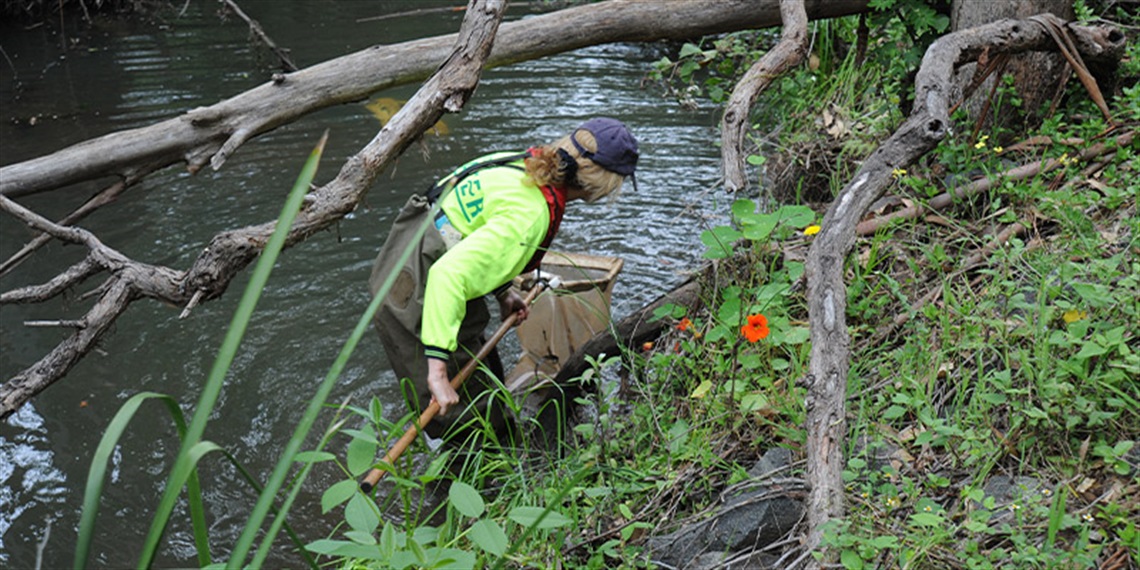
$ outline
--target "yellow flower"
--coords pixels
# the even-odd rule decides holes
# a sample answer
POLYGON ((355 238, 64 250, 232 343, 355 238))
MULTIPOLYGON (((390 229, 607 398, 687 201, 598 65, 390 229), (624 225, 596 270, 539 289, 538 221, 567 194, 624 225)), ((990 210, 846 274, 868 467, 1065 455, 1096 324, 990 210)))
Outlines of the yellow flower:
POLYGON ((983 135, 980 139, 974 146, 975 149, 982 149, 986 147, 986 142, 989 138, 988 135, 983 135))
POLYGON ((993 151, 997 154, 998 154, 1002 153, 1004 149, 1003 148, 1002 146, 995 146, 993 149, 993 151))
POLYGON ((1062 318, 1067 325, 1087 318, 1088 314, 1086 311, 1082 311, 1075 309, 1071 309, 1062 313, 1062 318))
POLYGON ((907 171, 904 169, 900 168, 896 168, 892 170, 892 176, 896 179, 906 175, 907 171))
POLYGON ((814 235, 820 232, 822 226, 816 225, 810 225, 803 230, 803 234, 809 236, 814 235))

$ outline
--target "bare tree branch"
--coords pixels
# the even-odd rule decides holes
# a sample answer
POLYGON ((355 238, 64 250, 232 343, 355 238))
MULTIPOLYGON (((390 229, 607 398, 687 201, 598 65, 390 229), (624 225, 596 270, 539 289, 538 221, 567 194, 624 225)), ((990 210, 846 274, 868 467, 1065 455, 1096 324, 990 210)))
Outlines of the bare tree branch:
POLYGON ((722 122, 722 164, 726 190, 731 193, 747 188, 744 145, 745 137, 751 126, 749 119, 750 110, 760 93, 767 88, 776 77, 802 62, 806 56, 808 48, 807 23, 808 19, 803 0, 781 0, 780 7, 783 30, 780 41, 749 69, 736 85, 726 107, 722 122))
MULTIPOLYGON (((1055 49, 1050 35, 1035 21, 1009 19, 943 36, 928 48, 916 78, 915 105, 910 116, 893 135, 866 159, 829 208, 810 249, 804 271, 807 278, 811 345, 809 372, 803 381, 808 388, 806 426, 807 476, 811 489, 807 506, 809 534, 805 545, 810 552, 820 548, 824 524, 844 514, 844 489, 841 474, 844 465, 843 446, 847 436, 845 403, 849 364, 849 337, 845 320, 846 290, 843 278, 844 262, 856 238, 856 225, 868 208, 891 185, 893 169, 906 167, 933 148, 945 137, 950 127, 949 111, 955 66, 976 58, 987 49, 1005 54, 1055 49)), ((1097 56, 1123 47, 1122 35, 1107 28, 1067 25, 1071 33, 1088 41, 1097 56)), ((808 560, 811 567, 827 566, 835 557, 829 551, 822 561, 808 560)))
POLYGON ((287 53, 289 51, 279 47, 264 31, 258 22, 247 15, 241 9, 233 0, 222 0, 223 4, 249 25, 251 33, 266 45, 278 58, 282 64, 282 68, 288 72, 299 70, 287 53))

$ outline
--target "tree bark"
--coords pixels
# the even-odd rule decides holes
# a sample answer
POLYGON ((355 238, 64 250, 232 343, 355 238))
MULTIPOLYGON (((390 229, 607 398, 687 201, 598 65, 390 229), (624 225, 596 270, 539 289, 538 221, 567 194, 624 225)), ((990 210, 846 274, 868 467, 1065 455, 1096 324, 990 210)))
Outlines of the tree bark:
MULTIPOLYGON (((982 53, 1010 54, 1054 49, 1055 45, 1045 27, 1032 20, 1005 20, 949 34, 933 43, 924 56, 915 84, 915 105, 910 116, 893 135, 865 160, 859 170, 831 204, 809 250, 804 272, 807 279, 811 346, 808 374, 801 382, 808 388, 806 423, 807 479, 811 488, 807 508, 809 531, 805 547, 809 567, 823 567, 834 561, 835 553, 827 551, 821 562, 807 556, 820 547, 824 524, 844 514, 844 489, 841 475, 844 464, 843 445, 847 437, 845 404, 849 362, 849 337, 845 322, 846 292, 843 276, 844 261, 854 242, 857 223, 873 202, 881 196, 892 180, 892 170, 907 167, 938 144, 950 128, 949 110, 954 94, 954 70, 962 63, 976 59, 982 53)), ((1081 37, 1086 57, 1098 57, 1123 47, 1121 35, 1111 29, 1068 25, 1069 32, 1081 37)))
POLYGON ((803 61, 808 51, 807 18, 803 0, 780 0, 780 10, 783 29, 780 41, 749 69, 737 84, 727 104, 722 121, 722 162, 726 190, 731 193, 748 188, 745 163, 746 154, 744 150, 745 137, 751 126, 749 119, 750 110, 760 93, 768 87, 775 78, 803 61))
MULTIPOLYGON (((124 177, 139 164, 150 164, 155 169, 183 162, 192 173, 209 163, 216 170, 246 141, 315 111, 335 105, 363 100, 376 91, 425 79, 446 56, 457 36, 447 35, 386 46, 380 45, 291 73, 274 75, 274 80, 215 105, 192 110, 178 117, 143 128, 122 131, 86 141, 50 155, 0 168, 0 194, 16 197, 110 176, 124 177)), ((491 68, 603 43, 683 39, 746 29, 771 27, 780 24, 777 0, 670 0, 667 4, 654 0, 614 0, 572 8, 503 25, 488 63, 491 68)), ((868 0, 807 0, 806 7, 811 18, 829 18, 866 11, 868 0)))
MULTIPOLYGON (((995 63, 1000 71, 991 75, 977 86, 973 96, 964 98, 963 107, 972 119, 984 119, 988 122, 1003 116, 1007 122, 1022 112, 1034 117, 1047 112, 1065 71, 1065 61, 1056 53, 1031 52, 1013 55, 1004 63, 984 52, 977 61, 962 65, 955 78, 955 83, 960 92, 966 92, 971 84, 980 79, 979 74, 986 65, 995 63), (997 112, 993 107, 992 95, 996 81, 1000 80, 1001 72, 1013 75, 1017 94, 1023 101, 1019 112, 997 112)), ((1050 13, 1065 21, 1073 20, 1073 0, 1031 0, 979 2, 975 0, 953 0, 951 7, 951 31, 964 30, 1006 18, 1023 19, 1036 14, 1050 13)))

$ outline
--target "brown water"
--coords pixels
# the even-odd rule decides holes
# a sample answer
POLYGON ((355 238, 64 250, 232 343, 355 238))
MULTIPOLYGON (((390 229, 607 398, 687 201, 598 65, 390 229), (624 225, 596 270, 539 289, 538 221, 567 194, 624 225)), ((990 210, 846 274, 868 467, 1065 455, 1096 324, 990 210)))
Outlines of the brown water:
MULTIPOLYGON (((407 197, 453 166, 484 152, 520 148, 554 138, 590 116, 607 114, 626 120, 642 142, 638 193, 628 186, 616 203, 572 208, 555 245, 559 249, 622 257, 626 263, 613 295, 615 315, 625 314, 670 288, 699 257, 702 218, 721 216, 726 199, 711 190, 717 179, 715 111, 684 112, 654 88, 639 86, 651 63, 666 53, 664 46, 616 45, 597 47, 489 71, 462 114, 445 118, 449 134, 425 139, 426 157, 413 149, 370 190, 366 205, 331 230, 283 253, 260 303, 205 436, 231 451, 255 476, 265 480, 300 414, 369 301, 365 288, 370 266, 394 214, 407 197)), ((243 21, 217 18, 215 2, 196 2, 181 16, 171 13, 146 22, 101 18, 92 23, 48 24, 29 29, 0 22, 0 114, 0 164, 13 164, 107 132, 145 125, 224 99, 264 82, 276 66, 273 56, 250 41, 243 21)), ((53 568, 71 565, 86 472, 105 427, 124 400, 144 389, 174 395, 190 414, 245 283, 241 278, 222 299, 197 308, 188 319, 178 320, 178 309, 147 301, 135 303, 96 352, 0 427, 0 568, 53 568)), ((377 132, 378 121, 361 103, 326 110, 258 138, 241 149, 222 170, 190 176, 177 167, 158 173, 82 223, 113 247, 139 260, 185 269, 212 235, 227 228, 273 220, 306 155, 326 128, 332 135, 317 181, 326 181, 377 132)), ((243 2, 243 7, 302 67, 373 45, 457 31, 461 15, 437 13, 360 23, 359 18, 456 2, 309 2, 243 2)), ((168 418, 156 407, 138 416, 113 456, 90 566, 133 567, 177 443, 168 418)), ((36 361, 62 338, 66 331, 24 327, 25 320, 78 318, 87 305, 73 297, 41 305, 0 307, 0 372, 5 380, 36 361)), ((203 484, 215 554, 225 556, 255 499, 227 464, 212 458, 205 461, 203 484)), ((374 394, 385 402, 388 417, 404 412, 379 344, 370 333, 351 360, 330 399, 364 406, 374 394)), ((340 514, 320 515, 319 494, 340 475, 323 469, 311 476, 290 520, 307 541, 328 535, 340 514)), ((77 248, 52 245, 0 282, 4 290, 44 281, 84 253, 77 248)), ((61 218, 98 187, 87 185, 20 200, 48 217, 61 218)), ((195 558, 184 515, 169 530, 157 566, 193 566, 195 558)), ((0 216, 0 255, 7 258, 27 240, 23 226, 0 216)), ((297 566, 297 559, 282 547, 272 566, 297 566)), ((414 85, 376 94, 398 100, 409 98, 414 85)), ((345 442, 337 440, 331 450, 342 454, 345 442)))

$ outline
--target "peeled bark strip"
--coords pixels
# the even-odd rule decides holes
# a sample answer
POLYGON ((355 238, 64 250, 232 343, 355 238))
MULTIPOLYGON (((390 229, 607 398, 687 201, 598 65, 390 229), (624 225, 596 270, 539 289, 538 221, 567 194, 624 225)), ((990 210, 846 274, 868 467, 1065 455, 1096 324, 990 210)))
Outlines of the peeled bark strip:
POLYGON ((760 93, 768 87, 775 78, 803 61, 808 51, 807 16, 803 0, 780 0, 780 11, 783 29, 780 41, 749 69, 737 84, 727 104, 722 121, 722 161, 726 191, 733 192, 747 188, 744 143, 746 134, 750 128, 750 110, 760 93))
MULTIPOLYGON (((52 154, 0 169, 0 194, 17 197, 107 176, 120 176, 135 163, 158 162, 165 166, 184 162, 192 173, 209 163, 217 170, 247 140, 326 107, 363 100, 380 90, 425 79, 436 70, 456 40, 455 34, 390 45, 379 45, 291 73, 275 76, 274 80, 212 106, 194 109, 176 118, 142 128, 122 131, 85 141, 52 154)), ((486 66, 495 67, 604 43, 677 39, 779 25, 777 0, 619 0, 603 1, 504 24, 486 66)), ((807 11, 812 18, 828 18, 866 11, 868 0, 807 0, 807 11)))
MULTIPOLYGON (((907 167, 938 144, 950 129, 949 106, 953 97, 953 73, 956 66, 975 59, 987 49, 992 53, 1015 53, 1056 49, 1051 37, 1037 22, 1026 20, 1004 20, 950 34, 934 42, 926 52, 915 82, 915 106, 910 116, 892 136, 863 162, 862 166, 829 207, 809 252, 805 270, 808 285, 811 355, 808 374, 803 380, 807 387, 807 479, 811 488, 808 501, 809 535, 805 545, 808 553, 820 547, 825 522, 844 515, 844 489, 841 474, 844 465, 843 446, 847 435, 845 403, 849 361, 849 337, 845 320, 846 290, 843 278, 843 264, 854 242, 857 222, 892 182, 892 169, 907 167)), ((1069 25, 1069 32, 1088 41, 1078 42, 1088 51, 1084 57, 1102 57, 1122 47, 1123 36, 1114 29, 1069 25)), ((805 556, 811 568, 832 563, 835 553, 828 552, 820 562, 805 556)))
MULTIPOLYGON (((102 288, 100 299, 84 318, 84 325, 41 360, 0 387, 0 418, 6 418, 32 397, 63 376, 87 352, 131 302, 140 297, 152 297, 184 304, 196 295, 208 298, 219 295, 237 273, 257 256, 273 231, 273 222, 217 235, 187 273, 138 263, 109 248, 84 229, 61 227, 31 212, 6 197, 0 195, 0 209, 59 239, 88 246, 95 264, 112 274, 102 288)), ((351 210, 378 174, 446 112, 458 112, 474 92, 505 9, 504 0, 472 0, 454 51, 435 73, 365 148, 347 161, 337 178, 311 195, 312 199, 298 217, 289 234, 288 243, 294 243, 331 224, 351 210)), ((88 263, 81 264, 68 273, 85 278, 93 274, 88 263)), ((7 293, 7 303, 44 290, 7 293)), ((56 292, 78 281, 54 282, 44 288, 56 292)))

